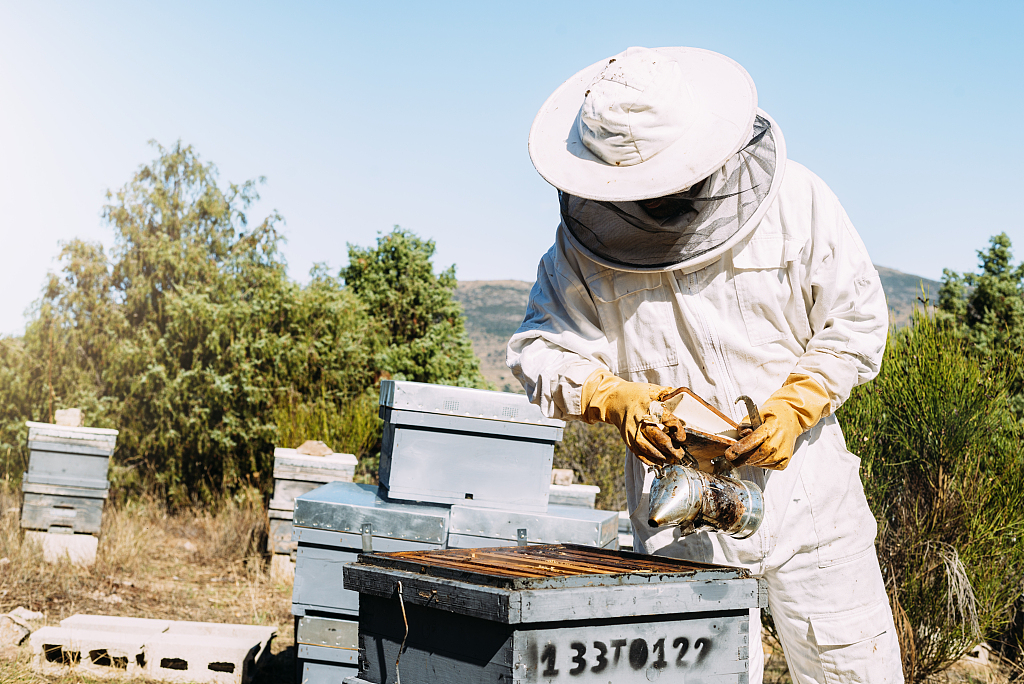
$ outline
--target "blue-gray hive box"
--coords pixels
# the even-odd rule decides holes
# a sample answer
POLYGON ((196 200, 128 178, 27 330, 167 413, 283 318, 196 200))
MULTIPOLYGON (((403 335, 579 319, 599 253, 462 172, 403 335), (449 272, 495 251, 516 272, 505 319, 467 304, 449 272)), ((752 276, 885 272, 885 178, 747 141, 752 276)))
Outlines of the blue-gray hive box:
POLYGON ((547 417, 523 395, 420 383, 384 380, 381 384, 380 417, 385 421, 379 475, 381 486, 387 490, 388 499, 463 505, 480 508, 505 509, 542 513, 547 509, 554 444, 561 439, 564 423, 547 417))
POLYGON ((338 681, 341 674, 356 673, 355 624, 359 614, 359 593, 344 587, 340 581, 343 566, 356 561, 359 553, 373 551, 422 551, 454 546, 463 548, 567 541, 598 546, 614 546, 617 542, 618 513, 571 506, 549 506, 545 513, 527 513, 435 504, 414 504, 388 500, 373 486, 334 481, 295 499, 293 538, 297 545, 292 613, 297 617, 296 630, 297 653, 302 680, 317 684, 338 681))
POLYGON ((117 430, 98 428, 65 426, 45 423, 28 422, 29 467, 22 479, 23 501, 21 520, 22 529, 95 534, 100 533, 103 502, 107 498, 109 485, 108 476, 110 458, 116 445, 117 430))
POLYGON ((337 481, 352 482, 357 461, 355 455, 343 453, 332 453, 321 456, 315 456, 299 453, 296 449, 277 447, 274 451, 274 491, 268 506, 269 527, 268 540, 268 551, 274 554, 295 554, 296 546, 292 538, 292 521, 295 498, 327 483, 337 481))
POLYGON ((552 545, 359 555, 359 562, 345 566, 345 588, 360 592, 359 641, 360 664, 359 681, 381 684, 402 680, 405 684, 466 683, 524 684, 570 682, 628 684, 655 681, 747 684, 750 611, 765 603, 759 584, 745 570, 571 545, 552 545))

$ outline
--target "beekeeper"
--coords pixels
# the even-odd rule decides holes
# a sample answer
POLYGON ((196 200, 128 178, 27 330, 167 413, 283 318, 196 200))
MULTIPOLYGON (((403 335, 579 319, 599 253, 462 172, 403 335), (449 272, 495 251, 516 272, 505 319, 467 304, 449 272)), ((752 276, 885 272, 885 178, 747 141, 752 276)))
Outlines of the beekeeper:
MULTIPOLYGON (((841 204, 822 180, 786 157, 784 139, 773 119, 757 108, 756 89, 745 69, 725 56, 700 49, 636 47, 583 69, 558 88, 542 107, 530 131, 529 150, 536 169, 558 192, 561 216, 553 247, 542 257, 524 321, 508 344, 507 363, 535 403, 550 417, 612 423, 636 458, 626 455, 625 476, 637 551, 744 567, 766 580, 770 607, 795 682, 902 682, 898 642, 873 543, 876 529, 858 474, 859 459, 849 451, 834 415, 856 385, 870 380, 879 370, 887 334, 887 309, 878 274, 841 204), (707 532, 681 537, 678 528, 649 529, 645 508, 654 471, 646 464, 665 463, 680 447, 643 420, 653 399, 683 385, 738 421, 746 414, 737 397, 747 394, 759 404, 764 424, 729 451, 741 478, 757 483, 765 493, 766 515, 757 533, 744 540, 707 532)), ((761 682, 764 656, 755 637, 750 650, 750 681, 761 682)))

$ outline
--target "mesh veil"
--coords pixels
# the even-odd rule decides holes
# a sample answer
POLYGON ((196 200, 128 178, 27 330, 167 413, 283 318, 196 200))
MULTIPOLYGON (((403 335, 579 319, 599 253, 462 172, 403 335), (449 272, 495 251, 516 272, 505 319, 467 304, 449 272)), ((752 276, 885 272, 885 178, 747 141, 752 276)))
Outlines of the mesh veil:
POLYGON ((741 231, 761 204, 767 199, 778 164, 776 142, 769 120, 759 115, 755 119, 749 143, 734 155, 695 192, 688 191, 674 196, 684 208, 680 213, 666 219, 653 218, 636 202, 611 202, 583 199, 563 192, 559 193, 562 222, 577 241, 594 254, 612 263, 639 268, 664 268, 677 265, 711 251, 741 231))

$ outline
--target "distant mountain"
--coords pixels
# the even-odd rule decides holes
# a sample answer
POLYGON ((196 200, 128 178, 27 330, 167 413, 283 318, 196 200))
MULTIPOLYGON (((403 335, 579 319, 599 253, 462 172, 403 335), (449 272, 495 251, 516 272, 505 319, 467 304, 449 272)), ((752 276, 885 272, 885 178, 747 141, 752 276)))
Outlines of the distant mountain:
MULTIPOLYGON (((505 345, 523 319, 532 283, 512 280, 460 281, 455 297, 462 303, 465 311, 467 329, 476 353, 480 358, 484 376, 500 390, 522 392, 522 388, 505 365, 505 345)), ((876 265, 887 298, 891 322, 897 326, 906 324, 915 305, 920 306, 923 299, 934 305, 941 283, 876 265)))
POLYGON ((889 309, 891 321, 898 326, 904 325, 909 322, 911 313, 915 306, 922 306, 925 301, 931 306, 935 306, 938 301, 938 293, 942 283, 881 266, 874 265, 879 274, 889 309))

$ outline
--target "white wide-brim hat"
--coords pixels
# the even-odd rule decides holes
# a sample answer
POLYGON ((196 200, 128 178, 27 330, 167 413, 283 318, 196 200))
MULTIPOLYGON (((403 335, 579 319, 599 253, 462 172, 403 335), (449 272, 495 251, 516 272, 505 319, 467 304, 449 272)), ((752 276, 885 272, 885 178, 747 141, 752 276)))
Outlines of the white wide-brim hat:
POLYGON ((757 110, 757 91, 749 74, 737 62, 713 51, 689 47, 631 48, 613 58, 592 64, 565 81, 544 103, 532 124, 528 148, 535 168, 553 186, 572 195, 591 200, 618 202, 660 197, 683 191, 713 173, 748 143, 757 110))

